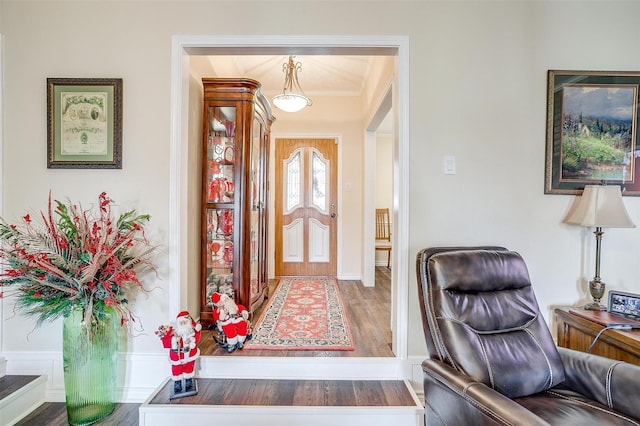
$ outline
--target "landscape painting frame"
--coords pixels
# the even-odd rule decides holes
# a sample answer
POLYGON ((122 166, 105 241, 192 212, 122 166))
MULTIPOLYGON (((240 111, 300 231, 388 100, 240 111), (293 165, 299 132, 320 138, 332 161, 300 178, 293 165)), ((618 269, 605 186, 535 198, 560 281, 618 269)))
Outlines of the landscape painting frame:
POLYGON ((582 71, 571 71, 549 70, 547 89, 547 123, 545 173, 545 194, 581 194, 585 186, 605 182, 609 185, 620 185, 623 195, 640 196, 640 146, 637 128, 639 121, 640 72, 582 71))

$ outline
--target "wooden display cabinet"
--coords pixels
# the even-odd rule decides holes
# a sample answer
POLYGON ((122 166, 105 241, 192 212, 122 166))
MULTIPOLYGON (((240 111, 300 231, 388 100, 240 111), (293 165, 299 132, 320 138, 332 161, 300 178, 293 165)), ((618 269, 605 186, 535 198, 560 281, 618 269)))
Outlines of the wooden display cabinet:
POLYGON ((267 278, 268 180, 269 129, 274 119, 268 102, 261 92, 259 82, 249 79, 223 79, 203 78, 204 96, 204 123, 202 161, 201 228, 201 298, 200 321, 208 327, 212 322, 211 294, 215 292, 226 293, 252 312, 267 298, 267 278))

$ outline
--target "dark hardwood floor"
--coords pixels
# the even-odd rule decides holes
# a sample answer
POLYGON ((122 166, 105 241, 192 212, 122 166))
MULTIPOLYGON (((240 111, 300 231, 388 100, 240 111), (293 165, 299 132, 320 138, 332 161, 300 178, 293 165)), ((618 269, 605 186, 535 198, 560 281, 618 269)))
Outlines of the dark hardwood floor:
MULTIPOLYGON (((375 287, 364 287, 360 281, 354 280, 338 280, 338 285, 348 318, 355 349, 351 351, 321 351, 247 350, 238 350, 230 354, 216 344, 212 337, 212 332, 205 330, 202 335, 200 346, 201 356, 259 356, 282 357, 392 357, 390 319, 391 271, 385 267, 375 267, 375 287)), ((263 308, 269 303, 268 299, 253 315, 253 322, 257 321, 263 308)), ((269 294, 273 294, 277 285, 277 280, 271 280, 269 294)))
POLYGON ((169 400, 173 382, 169 381, 150 402, 151 405, 156 404, 225 405, 278 406, 322 406, 327 407, 342 406, 361 407, 384 406, 415 406, 415 402, 404 381, 400 380, 283 380, 251 379, 198 379, 198 395, 179 399, 169 400))
MULTIPOLYGON (((65 403, 46 402, 16 424, 16 426, 68 426, 66 407, 65 403)), ((138 409, 141 404, 133 403, 117 404, 116 408, 113 413, 103 420, 92 424, 94 425, 103 426, 137 426, 139 423, 139 418, 138 409)))
MULTIPOLYGON (((198 395, 171 400, 172 382, 169 380, 150 401, 149 405, 216 405, 334 407, 416 407, 416 402, 403 380, 284 380, 252 379, 204 379, 198 379, 198 395)), ((21 426, 67 426, 67 421, 65 403, 45 403, 16 425, 21 426)), ((138 408, 141 404, 118 404, 115 411, 109 416, 94 425, 103 426, 137 426, 139 422, 138 408)))

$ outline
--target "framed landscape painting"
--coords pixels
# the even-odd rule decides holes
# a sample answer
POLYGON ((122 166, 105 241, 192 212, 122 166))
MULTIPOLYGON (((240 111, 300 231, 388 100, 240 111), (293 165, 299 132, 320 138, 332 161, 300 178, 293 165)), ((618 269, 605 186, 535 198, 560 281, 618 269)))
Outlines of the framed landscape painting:
POLYGON ((637 132, 640 77, 640 72, 566 71, 549 70, 548 75, 547 136, 545 170, 545 194, 580 194, 586 185, 605 182, 609 185, 620 185, 623 195, 640 195, 640 151, 637 132))
POLYGON ((113 79, 101 78, 95 79, 47 78, 48 143, 47 148, 47 168, 107 168, 120 169, 122 160, 122 79, 113 79))

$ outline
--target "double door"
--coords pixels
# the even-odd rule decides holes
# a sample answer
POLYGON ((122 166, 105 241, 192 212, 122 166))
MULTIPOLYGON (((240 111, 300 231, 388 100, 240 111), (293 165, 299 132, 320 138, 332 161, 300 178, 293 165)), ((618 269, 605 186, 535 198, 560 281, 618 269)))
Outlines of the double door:
POLYGON ((336 139, 276 139, 276 143, 275 238, 275 275, 280 276, 336 276, 337 240, 337 148, 336 139))

